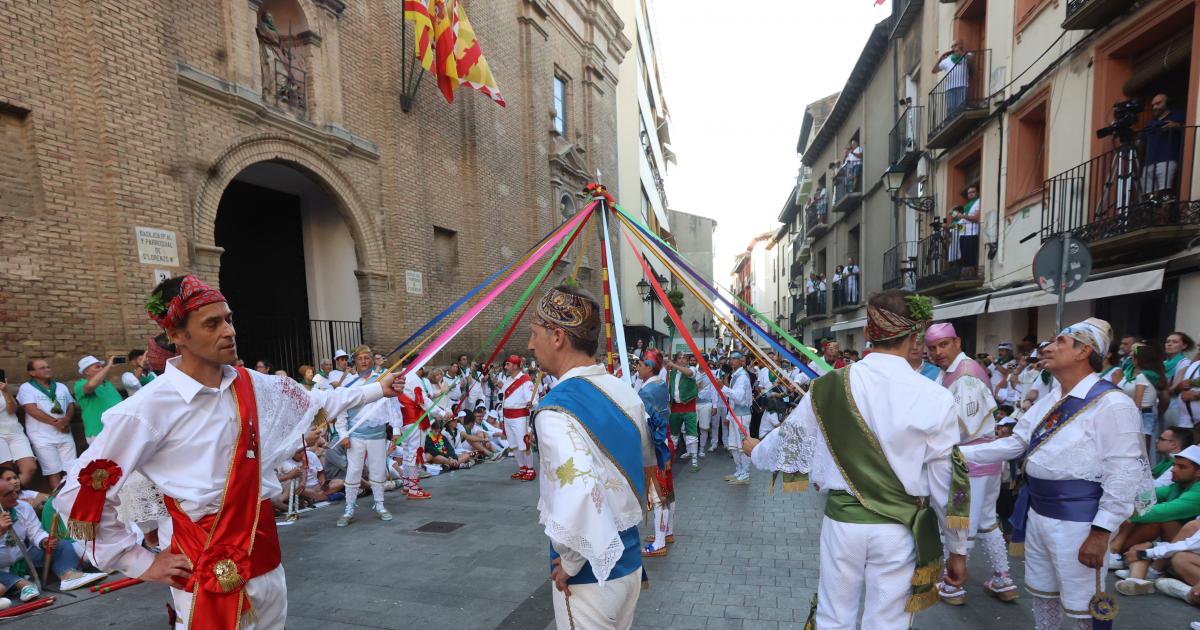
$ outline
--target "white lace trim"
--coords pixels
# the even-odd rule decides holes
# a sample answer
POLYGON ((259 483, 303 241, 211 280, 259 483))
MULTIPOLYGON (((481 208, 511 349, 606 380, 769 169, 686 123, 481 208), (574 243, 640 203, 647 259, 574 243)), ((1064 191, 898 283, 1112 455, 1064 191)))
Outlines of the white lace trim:
POLYGON ((313 404, 307 391, 292 379, 274 376, 266 376, 250 371, 254 381, 256 402, 259 416, 260 450, 262 450, 261 465, 264 469, 272 469, 300 448, 303 434, 310 426, 320 407, 313 404))
POLYGON ((556 520, 548 514, 543 502, 539 500, 540 523, 544 526, 545 533, 554 542, 576 551, 588 561, 598 582, 603 583, 607 580, 613 568, 624 553, 624 546, 619 533, 638 524, 642 521, 641 509, 622 515, 615 515, 615 533, 606 541, 594 541, 582 535, 578 531, 556 520))
POLYGON ((1104 493, 1117 497, 1133 497, 1136 514, 1141 515, 1156 504, 1156 495, 1147 458, 1138 458, 1138 465, 1108 471, 1101 483, 1104 493))
POLYGON ((812 465, 816 449, 816 436, 809 434, 799 422, 786 422, 777 429, 780 433, 778 446, 776 450, 772 470, 788 473, 809 473, 812 465))
POLYGON ((156 485, 138 471, 131 471, 118 493, 119 501, 117 505, 118 519, 127 524, 145 523, 170 517, 165 505, 163 495, 156 485))

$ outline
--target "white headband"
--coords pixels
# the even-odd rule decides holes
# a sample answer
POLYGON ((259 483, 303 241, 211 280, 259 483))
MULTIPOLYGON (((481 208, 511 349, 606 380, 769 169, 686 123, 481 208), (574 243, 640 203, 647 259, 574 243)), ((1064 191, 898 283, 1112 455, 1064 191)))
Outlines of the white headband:
POLYGON ((1109 342, 1107 334, 1097 326, 1087 321, 1083 321, 1071 325, 1063 329, 1059 334, 1069 337, 1087 345, 1091 346, 1093 350, 1103 357, 1107 352, 1109 342))

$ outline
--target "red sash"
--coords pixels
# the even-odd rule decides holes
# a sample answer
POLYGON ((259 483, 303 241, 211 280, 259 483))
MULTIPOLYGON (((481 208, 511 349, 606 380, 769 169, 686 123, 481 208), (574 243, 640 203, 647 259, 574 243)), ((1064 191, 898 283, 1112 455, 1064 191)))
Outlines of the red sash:
POLYGON ((524 418, 530 416, 530 410, 526 408, 503 408, 503 417, 507 419, 513 419, 524 418))
POLYGON ((281 558, 276 528, 270 501, 261 500, 261 472, 259 456, 257 409, 251 377, 244 368, 237 368, 238 374, 232 385, 238 409, 240 424, 219 511, 194 522, 180 508, 176 499, 168 498, 165 503, 173 522, 172 552, 186 554, 192 565, 192 576, 179 587, 194 594, 188 627, 194 630, 222 630, 239 627, 240 616, 251 609, 251 603, 244 590, 245 582, 278 568, 281 558))
POLYGON ((530 377, 526 374, 522 373, 517 379, 506 388, 504 395, 506 399, 513 394, 522 385, 531 381, 530 377))
POLYGON ((416 423, 420 418, 421 424, 419 428, 423 431, 427 431, 430 426, 428 416, 425 412, 424 407, 424 398, 423 391, 420 387, 414 389, 414 397, 411 398, 404 394, 398 396, 401 405, 403 421, 403 425, 406 426, 416 423))
POLYGON ((696 410, 697 403, 695 399, 681 403, 670 403, 670 412, 674 414, 677 413, 694 413, 696 410))
MULTIPOLYGON (((527 383, 531 383, 530 377, 523 373, 518 377, 504 390, 504 396, 506 401, 523 385, 527 383)), ((506 408, 502 408, 503 417, 507 419, 516 419, 530 416, 530 410, 525 407, 506 408)))

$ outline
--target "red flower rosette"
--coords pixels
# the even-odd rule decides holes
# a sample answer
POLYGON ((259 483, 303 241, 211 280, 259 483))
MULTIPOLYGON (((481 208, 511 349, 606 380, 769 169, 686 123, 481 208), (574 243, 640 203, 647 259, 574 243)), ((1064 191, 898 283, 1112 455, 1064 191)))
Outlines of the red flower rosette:
POLYGON ((206 550, 202 555, 193 573, 199 587, 208 592, 216 594, 228 594, 241 589, 251 574, 250 556, 243 548, 231 545, 215 545, 206 550))
POLYGON ((593 182, 586 185, 585 188, 585 192, 594 199, 603 198, 608 205, 611 206, 615 205, 615 200, 607 190, 606 187, 601 184, 593 182))
POLYGON ((114 460, 98 459, 92 461, 80 471, 78 479, 80 488, 69 516, 68 531, 73 538, 83 541, 94 541, 105 501, 107 491, 117 483, 122 475, 121 469, 114 460))

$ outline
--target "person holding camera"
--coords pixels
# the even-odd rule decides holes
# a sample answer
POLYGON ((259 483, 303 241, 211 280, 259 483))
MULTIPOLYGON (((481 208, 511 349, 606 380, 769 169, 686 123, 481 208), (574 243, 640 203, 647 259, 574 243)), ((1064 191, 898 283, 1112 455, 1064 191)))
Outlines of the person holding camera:
POLYGON ((121 381, 126 391, 126 396, 131 396, 153 380, 156 376, 149 366, 148 358, 145 351, 140 349, 134 349, 129 352, 127 356, 131 369, 121 375, 121 381))
POLYGON ((1143 127, 1142 133, 1145 145, 1145 164, 1143 168, 1141 187, 1143 195, 1154 195, 1164 191, 1170 193, 1175 191, 1175 180, 1182 151, 1183 136, 1181 131, 1185 121, 1183 113, 1169 108, 1169 96, 1161 93, 1154 96, 1151 102, 1152 119, 1143 127))
POLYGON ((86 441, 90 445, 103 429, 102 414, 106 411, 122 401, 122 396, 107 376, 113 365, 124 362, 124 357, 112 356, 108 362, 104 362, 91 355, 86 355, 78 361, 79 372, 82 377, 73 384, 72 392, 80 408, 83 420, 86 441))
POLYGON ((952 43, 951 50, 943 53, 933 70, 934 73, 946 73, 946 77, 943 81, 945 85, 944 102, 944 120, 949 120, 958 114, 966 105, 969 82, 969 68, 968 63, 973 53, 967 52, 961 40, 956 40, 952 43))

